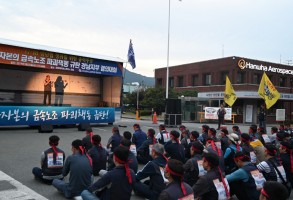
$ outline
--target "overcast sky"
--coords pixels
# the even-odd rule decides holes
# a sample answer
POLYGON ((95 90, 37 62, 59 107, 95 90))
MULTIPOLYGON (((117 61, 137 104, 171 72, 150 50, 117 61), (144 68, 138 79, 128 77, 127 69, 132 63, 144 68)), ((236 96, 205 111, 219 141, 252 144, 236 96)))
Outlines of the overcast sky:
MULTIPOLYGON (((167 66, 168 11, 169 0, 25 0, 0 0, 0 37, 2 38, 92 53, 122 58, 127 60, 127 53, 130 39, 132 38, 137 68, 132 70, 128 63, 127 69, 147 76, 154 76, 154 69, 167 66)), ((170 57, 169 66, 229 56, 238 56, 286 64, 292 63, 293 57, 293 0, 176 0, 171 0, 170 57)))

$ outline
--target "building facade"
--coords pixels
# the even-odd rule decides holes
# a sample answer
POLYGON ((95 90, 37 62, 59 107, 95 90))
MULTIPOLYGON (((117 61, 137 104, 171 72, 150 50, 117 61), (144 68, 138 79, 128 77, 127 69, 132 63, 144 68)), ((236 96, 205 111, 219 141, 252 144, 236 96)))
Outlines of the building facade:
MULTIPOLYGON (((260 105, 265 102, 259 97, 258 92, 259 85, 263 74, 265 72, 281 95, 281 96, 275 105, 268 110, 267 123, 276 123, 276 109, 285 109, 286 115, 286 120, 293 120, 292 114, 293 110, 291 103, 293 99, 292 89, 293 83, 293 68, 292 66, 240 57, 232 56, 233 57, 228 57, 181 65, 169 67, 169 87, 173 88, 177 91, 194 90, 198 92, 198 97, 208 99, 210 100, 209 106, 216 107, 223 101, 224 95, 226 76, 228 76, 238 97, 232 108, 232 112, 236 114, 235 121, 237 123, 257 123, 257 115, 260 105)), ((166 87, 166 68, 160 68, 155 70, 156 86, 166 87)), ((194 111, 197 112, 203 111, 204 106, 200 105, 196 105, 194 111)))

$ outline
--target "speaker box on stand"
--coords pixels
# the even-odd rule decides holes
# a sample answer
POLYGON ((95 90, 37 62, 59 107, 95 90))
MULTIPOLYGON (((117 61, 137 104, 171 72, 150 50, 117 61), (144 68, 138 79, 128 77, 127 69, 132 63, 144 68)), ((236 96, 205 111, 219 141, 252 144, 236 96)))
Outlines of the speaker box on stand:
POLYGON ((40 125, 38 128, 38 132, 41 133, 52 133, 53 131, 53 125, 47 124, 42 124, 44 125, 40 125))
POLYGON ((90 123, 80 123, 78 126, 78 131, 84 131, 88 128, 90 127, 90 123))

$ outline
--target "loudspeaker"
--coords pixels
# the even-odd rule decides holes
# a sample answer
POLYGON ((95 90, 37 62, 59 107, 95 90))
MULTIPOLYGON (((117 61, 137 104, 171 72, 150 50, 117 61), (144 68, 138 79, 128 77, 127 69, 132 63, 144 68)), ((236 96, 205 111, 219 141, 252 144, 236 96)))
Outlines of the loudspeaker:
POLYGON ((181 114, 181 99, 167 99, 166 102, 166 114, 181 114))
POLYGON ((53 131, 53 125, 47 124, 42 124, 44 125, 40 125, 38 128, 38 132, 41 133, 52 133, 53 131))
POLYGON ((165 115, 164 124, 167 126, 177 126, 182 124, 182 116, 179 114, 167 114, 165 115))
POLYGON ((88 128, 90 127, 90 123, 80 123, 78 126, 78 131, 84 131, 88 128))

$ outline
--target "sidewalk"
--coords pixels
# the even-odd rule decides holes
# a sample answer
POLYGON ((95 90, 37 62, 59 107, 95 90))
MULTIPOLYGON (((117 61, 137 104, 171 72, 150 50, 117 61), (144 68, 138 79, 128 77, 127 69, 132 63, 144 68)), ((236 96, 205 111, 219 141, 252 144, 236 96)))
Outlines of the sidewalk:
MULTIPOLYGON (((217 122, 202 122, 202 123, 194 121, 182 121, 182 125, 200 128, 201 128, 201 126, 205 124, 213 128, 217 127, 217 122)), ((244 133, 248 133, 248 130, 251 124, 242 124, 244 123, 236 124, 238 123, 233 124, 233 123, 229 121, 225 123, 228 130, 232 130, 232 127, 235 125, 239 126, 240 130, 244 133)), ((129 112, 122 114, 122 118, 129 119, 136 119, 136 115, 133 113, 127 113, 129 112)), ((279 124, 268 124, 266 125, 267 133, 270 134, 271 132, 271 127, 275 126, 279 128, 279 124)), ((140 120, 147 121, 152 121, 152 117, 150 116, 142 116, 141 115, 140 120)), ((158 116, 157 115, 158 124, 163 124, 164 122, 164 116, 162 115, 158 116)))

